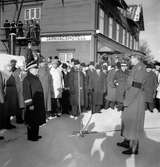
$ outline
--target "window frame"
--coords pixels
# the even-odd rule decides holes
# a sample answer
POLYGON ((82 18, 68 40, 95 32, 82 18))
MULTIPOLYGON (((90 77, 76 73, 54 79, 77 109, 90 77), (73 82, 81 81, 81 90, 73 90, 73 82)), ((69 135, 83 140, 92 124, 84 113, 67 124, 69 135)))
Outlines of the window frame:
POLYGON ((116 42, 120 42, 120 25, 117 21, 116 24, 116 42))
POLYGON ((41 19, 41 7, 35 7, 33 8, 26 8, 24 11, 24 20, 26 21, 34 19, 38 20, 41 19), (39 11, 39 19, 37 16, 37 8, 39 11), (31 16, 31 12, 33 9, 34 16, 33 17, 31 16), (25 17, 27 16, 27 11, 29 11, 29 18, 25 17))
POLYGON ((99 19, 98 23, 99 31, 101 34, 104 34, 105 22, 105 14, 104 10, 100 7, 99 8, 99 19))
POLYGON ((108 33, 108 37, 112 39, 113 39, 113 26, 114 20, 112 16, 109 16, 109 22, 108 27, 109 25, 108 33))
POLYGON ((122 45, 125 45, 126 43, 126 30, 123 26, 122 28, 122 45))

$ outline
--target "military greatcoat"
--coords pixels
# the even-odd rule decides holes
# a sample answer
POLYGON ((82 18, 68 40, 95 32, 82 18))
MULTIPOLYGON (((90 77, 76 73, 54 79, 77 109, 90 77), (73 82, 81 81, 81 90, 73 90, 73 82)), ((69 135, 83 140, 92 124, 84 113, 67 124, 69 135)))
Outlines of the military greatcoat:
POLYGON ((143 134, 144 128, 145 111, 144 92, 144 85, 146 77, 146 72, 145 65, 142 63, 138 63, 138 64, 134 66, 128 79, 128 88, 126 94, 126 96, 124 102, 124 106, 126 106, 126 110, 124 115, 123 113, 124 128, 123 134, 127 139, 134 140, 138 140, 141 135, 143 134))

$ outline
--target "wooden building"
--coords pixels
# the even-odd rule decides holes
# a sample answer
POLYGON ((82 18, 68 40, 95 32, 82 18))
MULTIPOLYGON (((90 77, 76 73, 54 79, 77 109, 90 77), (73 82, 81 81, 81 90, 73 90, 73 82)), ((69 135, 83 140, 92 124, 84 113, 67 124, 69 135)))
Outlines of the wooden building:
MULTIPOLYGON (((143 10, 142 5, 127 5, 124 0, 64 0, 64 6, 61 0, 24 0, 23 6, 20 14, 20 18, 24 23, 28 20, 34 19, 38 19, 40 21, 41 29, 41 46, 40 44, 41 51, 44 56, 58 56, 62 61, 66 61, 72 58, 78 58, 83 62, 98 61, 102 58, 107 57, 113 57, 113 55, 120 55, 122 56, 131 52, 134 50, 138 50, 139 44, 139 37, 140 31, 144 31, 143 10)), ((6 0, 5 4, 1 5, 1 27, 5 19, 12 21, 16 16, 16 12, 17 6, 15 3, 16 0, 8 1, 6 0)), ((2 44, 0 46, 0 50, 4 50, 2 44)), ((20 5, 21 0, 17 0, 18 2, 20 5)), ((1 31, 1 36, 3 34, 1 31)))

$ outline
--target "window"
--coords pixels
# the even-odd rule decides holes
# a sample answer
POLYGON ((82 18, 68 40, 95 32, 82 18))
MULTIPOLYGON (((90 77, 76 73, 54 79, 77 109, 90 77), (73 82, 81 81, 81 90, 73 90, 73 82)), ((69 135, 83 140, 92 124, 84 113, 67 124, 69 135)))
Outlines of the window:
POLYGON ((134 36, 130 35, 130 49, 134 48, 133 47, 132 44, 133 46, 133 37, 134 36))
POLYGON ((137 40, 135 38, 135 50, 138 50, 139 46, 139 44, 137 40))
POLYGON ((126 40, 126 46, 129 47, 129 33, 127 31, 126 40))
POLYGON ((120 30, 120 26, 117 22, 116 24, 116 41, 119 42, 120 30))
POLYGON ((31 10, 27 9, 25 11, 25 20, 29 20, 30 16, 30 11, 31 10))
POLYGON ((25 9, 24 18, 26 20, 39 19, 40 19, 41 13, 41 9, 39 8, 31 8, 29 9, 25 9))
POLYGON ((135 51, 136 49, 136 39, 134 37, 134 44, 133 47, 135 51))
POLYGON ((40 18, 40 14, 42 14, 40 12, 40 8, 36 8, 36 18, 40 18))
POLYGON ((72 61, 70 60, 74 57, 73 54, 74 56, 73 52, 59 52, 59 58, 61 62, 65 62, 66 63, 68 61, 72 61))
POLYGON ((122 34, 123 32, 122 37, 122 45, 125 45, 126 39, 126 31, 123 27, 122 34))
POLYGON ((113 34, 113 18, 111 17, 109 17, 109 38, 112 38, 113 34))
POLYGON ((99 29, 101 34, 104 34, 104 12, 100 7, 99 12, 99 29))

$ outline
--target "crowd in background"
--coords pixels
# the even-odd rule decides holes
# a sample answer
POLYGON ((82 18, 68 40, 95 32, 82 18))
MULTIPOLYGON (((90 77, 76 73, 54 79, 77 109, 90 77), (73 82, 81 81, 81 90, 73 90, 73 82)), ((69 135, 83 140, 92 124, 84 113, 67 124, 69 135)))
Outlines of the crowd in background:
MULTIPOLYGON (((0 106, 1 110, 0 123, 0 128, 12 129, 17 127, 11 123, 11 117, 15 115, 17 123, 26 123, 27 121, 32 125, 37 123, 40 118, 41 122, 37 125, 47 122, 45 121, 57 117, 61 117, 62 114, 67 114, 76 119, 81 113, 92 109, 92 114, 101 112, 102 108, 106 109, 110 108, 115 109, 118 111, 125 111, 126 105, 124 101, 128 87, 128 81, 131 82, 131 86, 136 90, 140 89, 143 95, 144 95, 145 109, 151 112, 160 111, 160 65, 146 64, 144 66, 136 65, 133 67, 124 62, 118 62, 110 64, 106 63, 100 63, 96 64, 93 62, 86 64, 74 58, 67 62, 61 62, 57 56, 53 57, 51 56, 47 58, 42 56, 39 50, 33 52, 30 44, 29 43, 26 53, 26 66, 29 70, 21 69, 16 67, 16 60, 12 60, 8 65, 4 71, 0 73, 0 106), (29 116, 25 118, 26 106, 29 106, 29 110, 34 110, 30 104, 35 99, 39 107, 39 104, 43 108, 42 104, 44 104, 44 114, 40 113, 41 108, 38 109, 36 117, 29 116), (32 99, 35 89, 38 89, 38 93, 32 99), (35 118, 32 123, 30 123, 33 118, 35 118), (37 69, 37 72, 33 71, 37 69)), ((33 112, 30 112, 31 116, 33 112)))
POLYGON ((40 25, 38 20, 30 20, 26 21, 25 25, 22 21, 19 20, 17 23, 13 20, 14 21, 10 22, 7 20, 6 19, 3 26, 5 30, 6 39, 9 39, 9 35, 12 33, 16 34, 16 37, 22 38, 24 37, 33 41, 40 41, 40 25))

